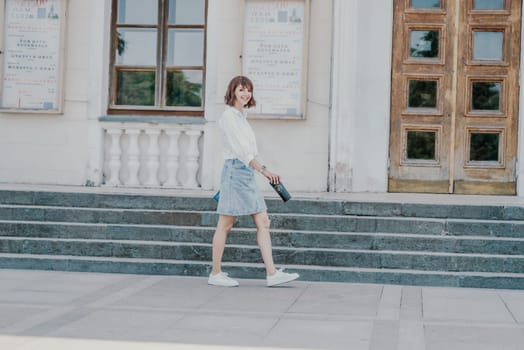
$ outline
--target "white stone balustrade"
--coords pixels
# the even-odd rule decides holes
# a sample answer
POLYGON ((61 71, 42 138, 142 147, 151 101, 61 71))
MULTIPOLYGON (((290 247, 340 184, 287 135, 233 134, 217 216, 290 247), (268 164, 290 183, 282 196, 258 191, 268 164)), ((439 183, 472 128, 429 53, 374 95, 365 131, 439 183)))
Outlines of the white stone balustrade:
POLYGON ((132 186, 136 186, 140 185, 138 174, 140 166, 140 161, 139 159, 140 151, 138 143, 138 138, 140 134, 140 130, 136 129, 128 129, 124 132, 129 136, 128 153, 127 152, 128 161, 127 165, 128 167, 129 175, 125 185, 132 186))
POLYGON ((122 130, 113 128, 107 129, 107 133, 106 133, 109 138, 110 143, 110 147, 108 152, 106 152, 107 157, 106 158, 108 161, 109 175, 107 179, 107 184, 111 186, 115 186, 119 184, 119 173, 121 166, 121 151, 120 138, 122 134, 122 130))
POLYGON ((106 186, 135 187, 190 188, 197 188, 201 186, 200 175, 202 161, 201 156, 201 146, 204 126, 200 124, 175 124, 163 125, 144 123, 107 122, 102 124, 105 138, 104 157, 104 182, 106 186))
POLYGON ((179 184, 177 176, 179 165, 179 139, 181 134, 180 130, 172 130, 166 130, 166 134, 168 135, 168 151, 167 164, 166 164, 168 176, 167 180, 164 185, 168 187, 177 187, 179 184))

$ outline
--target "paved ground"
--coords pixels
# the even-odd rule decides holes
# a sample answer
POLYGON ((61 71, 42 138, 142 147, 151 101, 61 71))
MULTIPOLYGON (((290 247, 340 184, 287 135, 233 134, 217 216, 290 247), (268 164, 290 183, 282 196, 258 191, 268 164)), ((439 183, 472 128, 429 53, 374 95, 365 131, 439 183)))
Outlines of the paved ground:
POLYGON ((266 288, 262 280, 242 280, 239 288, 224 288, 208 286, 205 278, 12 270, 0 270, 0 350, 87 349, 94 350, 227 349, 347 349, 452 350, 459 349, 492 350, 524 349, 524 291, 465 289, 331 283, 294 282, 284 287, 266 288))

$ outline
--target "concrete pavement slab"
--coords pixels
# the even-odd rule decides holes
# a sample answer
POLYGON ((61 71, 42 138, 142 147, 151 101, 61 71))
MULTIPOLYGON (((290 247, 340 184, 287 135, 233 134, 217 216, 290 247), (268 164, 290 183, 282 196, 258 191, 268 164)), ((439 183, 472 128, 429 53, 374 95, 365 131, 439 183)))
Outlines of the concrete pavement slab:
POLYGON ((369 350, 373 350, 377 349, 384 350, 388 349, 395 350, 397 347, 398 338, 399 334, 399 322, 391 320, 379 320, 374 320, 373 327, 373 332, 370 341, 369 350))
POLYGON ((399 323, 399 336, 398 343, 396 349, 401 350, 422 350, 426 349, 425 338, 425 332, 424 325, 421 321, 405 320, 401 320, 399 323))
POLYGON ((475 322, 498 323, 502 324, 506 323, 513 324, 515 321, 505 304, 498 294, 491 291, 460 289, 434 288, 432 289, 423 289, 424 311, 424 319, 429 321, 432 320, 439 320, 475 322))
POLYGON ((108 303, 108 305, 121 308, 132 307, 136 307, 152 309, 178 309, 194 309, 205 303, 210 299, 223 291, 220 289, 202 288, 203 284, 201 279, 186 278, 176 279, 170 279, 160 278, 156 277, 148 283, 142 283, 136 286, 132 289, 127 289, 128 293, 122 293, 119 298, 114 298, 113 303, 108 303))
POLYGON ((35 306, 19 305, 2 305, 1 309, 0 318, 0 329, 5 328, 9 326, 20 322, 37 314, 41 313, 47 309, 46 307, 35 306))
POLYGON ((524 324, 524 293, 516 292, 508 292, 500 291, 499 295, 505 304, 508 310, 511 314, 517 323, 524 324))
POLYGON ((103 310, 89 311, 85 316, 67 324, 60 324, 61 320, 56 320, 57 328, 50 332, 49 336, 56 338, 82 338, 108 340, 135 341, 158 341, 161 334, 167 329, 171 328, 183 317, 183 313, 137 310, 103 310))
POLYGON ((524 334, 521 329, 516 328, 484 327, 461 326, 439 325, 429 325, 425 327, 426 331, 426 350, 520 350, 524 349, 524 334))
POLYGON ((422 288, 409 286, 403 286, 401 293, 400 318, 402 320, 421 320, 423 315, 422 308, 423 304, 422 293, 422 288))
POLYGON ((350 349, 361 350, 368 349, 373 327, 373 322, 369 320, 357 321, 312 320, 303 319, 299 320, 286 319, 279 322, 271 332, 265 339, 263 345, 273 348, 284 349, 288 347, 294 347, 302 349, 350 349))
POLYGON ((239 312, 264 313, 282 313, 289 309, 298 299, 307 287, 307 284, 295 283, 293 287, 286 286, 269 288, 265 287, 265 281, 257 280, 243 281, 241 286, 224 290, 224 288, 213 286, 208 287, 213 290, 220 290, 221 292, 201 306, 202 309, 217 311, 230 312, 234 311, 239 312))
POLYGON ((168 329, 161 339, 163 342, 200 344, 204 338, 206 344, 237 346, 259 346, 278 320, 276 316, 258 315, 232 314, 223 314, 219 313, 215 314, 200 313, 198 314, 188 314, 178 322, 172 328, 168 329))
POLYGON ((387 350, 483 350, 524 349, 524 291, 445 288, 337 283, 294 282, 279 288, 266 288, 263 280, 242 280, 239 288, 221 288, 207 285, 207 279, 199 277, 160 276, 63 272, 51 271, 0 270, 0 350, 57 350, 64 349, 131 350, 135 349, 234 350, 348 349, 387 350))
POLYGON ((382 292, 380 302, 378 308, 377 315, 377 319, 384 320, 398 320, 400 312, 402 290, 402 286, 394 285, 383 285, 382 292))
POLYGON ((376 317, 383 286, 381 285, 367 285, 345 284, 310 284, 289 311, 293 313, 300 313, 357 316, 376 317))

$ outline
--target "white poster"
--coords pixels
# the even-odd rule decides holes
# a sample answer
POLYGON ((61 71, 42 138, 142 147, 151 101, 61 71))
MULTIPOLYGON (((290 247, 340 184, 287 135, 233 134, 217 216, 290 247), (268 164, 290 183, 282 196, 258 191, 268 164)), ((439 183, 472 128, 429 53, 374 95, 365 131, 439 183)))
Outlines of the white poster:
POLYGON ((243 73, 253 81, 255 91, 254 96, 257 102, 257 106, 249 111, 253 114, 299 117, 303 115, 302 105, 303 99, 303 66, 305 15, 305 0, 246 0, 244 39, 243 52, 243 73))
POLYGON ((5 0, 4 41, 2 95, 2 109, 20 110, 57 110, 59 102, 60 57, 62 0, 5 0))

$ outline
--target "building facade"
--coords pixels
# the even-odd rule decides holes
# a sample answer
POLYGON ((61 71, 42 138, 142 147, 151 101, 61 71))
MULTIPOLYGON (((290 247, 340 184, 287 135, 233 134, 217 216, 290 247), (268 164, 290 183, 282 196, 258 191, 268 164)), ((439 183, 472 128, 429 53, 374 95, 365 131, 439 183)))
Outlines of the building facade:
POLYGON ((159 188, 218 189, 222 162, 220 137, 216 122, 224 108, 223 96, 230 78, 243 73, 253 77, 260 109, 251 114, 250 122, 256 133, 261 157, 268 167, 281 174, 287 187, 294 192, 416 192, 524 195, 524 182, 519 179, 524 167, 520 160, 524 155, 520 84, 522 48, 521 0, 223 0, 3 0, 2 109, 0 113, 0 183, 14 183, 159 188), (57 82, 48 78, 29 83, 24 75, 35 76, 34 68, 46 60, 52 61, 57 82), (38 87, 55 92, 56 105, 37 102, 38 87), (19 46, 32 40, 45 48, 19 46), (37 26, 51 31, 43 37, 37 26), (60 36, 52 45, 53 33, 60 36), (48 48, 49 55, 37 54, 48 48), (26 99, 35 103, 25 106, 26 99))

